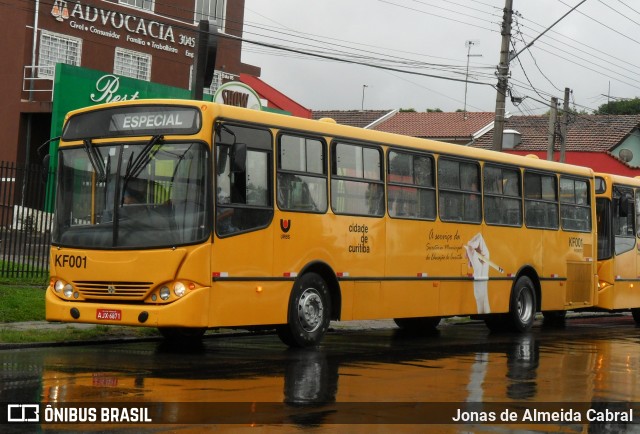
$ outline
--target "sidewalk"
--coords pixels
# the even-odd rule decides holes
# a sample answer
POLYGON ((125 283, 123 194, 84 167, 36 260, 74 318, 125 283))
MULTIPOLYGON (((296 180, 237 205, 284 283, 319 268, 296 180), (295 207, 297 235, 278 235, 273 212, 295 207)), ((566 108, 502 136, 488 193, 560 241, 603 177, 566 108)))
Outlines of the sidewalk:
MULTIPOLYGON (((106 327, 109 330, 102 335, 94 337, 89 340, 70 337, 70 339, 52 341, 44 336, 42 341, 18 342, 0 342, 0 351, 20 348, 39 347, 63 345, 83 345, 105 343, 144 341, 155 341, 163 338, 159 335, 146 335, 136 333, 139 327, 99 324, 51 322, 45 321, 26 321, 28 322, 0 323, 0 331, 28 332, 33 331, 39 332, 56 331, 63 332, 68 330, 70 334, 76 330, 91 330, 99 327, 102 329, 106 327)), ((332 322, 329 329, 335 331, 350 330, 361 330, 390 329, 397 328, 393 320, 372 320, 362 321, 332 322)), ((257 332, 244 329, 222 328, 209 331, 205 338, 239 336, 257 332)))
POLYGON ((63 330, 69 328, 87 329, 94 328, 98 325, 94 324, 76 323, 65 323, 42 321, 29 321, 25 322, 4 323, 0 324, 0 330, 63 330))

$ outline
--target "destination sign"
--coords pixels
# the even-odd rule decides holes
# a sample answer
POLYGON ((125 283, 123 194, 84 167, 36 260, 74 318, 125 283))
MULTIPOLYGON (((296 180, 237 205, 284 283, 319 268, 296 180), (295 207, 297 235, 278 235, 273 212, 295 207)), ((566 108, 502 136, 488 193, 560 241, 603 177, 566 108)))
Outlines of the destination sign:
POLYGON ((200 130, 201 124, 200 113, 196 107, 167 106, 150 106, 140 105, 105 109, 82 113, 72 116, 68 121, 63 133, 63 140, 75 140, 99 138, 130 136, 167 135, 176 134, 195 134, 200 130))
POLYGON ((129 130, 146 130, 144 129, 155 130, 159 128, 192 129, 194 118, 197 113, 193 110, 186 109, 182 110, 176 110, 169 112, 156 112, 152 111, 132 114, 113 114, 110 130, 120 131, 129 130))

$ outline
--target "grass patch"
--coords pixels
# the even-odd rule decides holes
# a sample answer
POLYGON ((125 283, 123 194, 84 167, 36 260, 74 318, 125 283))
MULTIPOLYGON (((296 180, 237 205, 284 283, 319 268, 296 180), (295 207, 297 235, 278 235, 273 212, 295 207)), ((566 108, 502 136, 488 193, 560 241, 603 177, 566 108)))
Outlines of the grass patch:
POLYGON ((31 321, 40 321, 45 319, 45 292, 44 287, 23 286, 13 285, 0 285, 0 323, 31 321))
POLYGON ((3 274, 0 278, 0 285, 33 286, 39 286, 45 288, 48 284, 48 271, 33 266, 0 260, 0 270, 3 270, 3 274))
POLYGON ((45 321, 45 290, 46 286, 4 285, 0 283, 0 343, 26 343, 49 342, 88 341, 109 338, 127 337, 138 338, 160 336, 157 328, 101 325, 82 327, 76 327, 72 325, 47 328, 46 325, 40 328, 26 329, 13 329, 8 323, 31 321, 45 321))

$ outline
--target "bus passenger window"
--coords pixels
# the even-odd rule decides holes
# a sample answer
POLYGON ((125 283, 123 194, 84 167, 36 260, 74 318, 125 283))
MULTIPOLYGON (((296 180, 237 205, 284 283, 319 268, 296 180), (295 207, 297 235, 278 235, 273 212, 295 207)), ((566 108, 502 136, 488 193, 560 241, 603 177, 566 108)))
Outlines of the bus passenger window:
POLYGON ((313 139, 282 134, 279 138, 279 152, 277 182, 277 201, 279 209, 294 211, 324 213, 327 209, 327 179, 325 165, 325 146, 321 140, 313 139))
POLYGON ((440 218, 445 221, 458 221, 474 223, 480 223, 482 219, 480 183, 479 168, 478 164, 474 163, 455 160, 450 160, 446 158, 440 158, 438 162, 438 177, 440 218))
POLYGON ((633 249, 635 245, 635 227, 634 199, 634 190, 630 187, 614 185, 612 198, 613 200, 613 226, 615 254, 618 255, 633 249))
POLYGON ((333 147, 333 160, 331 188, 331 203, 333 211, 338 214, 373 216, 382 216, 384 212, 384 187, 382 175, 381 153, 379 149, 343 143, 336 143, 333 147))
POLYGON ((484 169, 484 205, 485 221, 489 224, 495 225, 516 226, 521 226, 522 222, 521 187, 520 186, 520 171, 516 169, 500 167, 489 164, 485 164, 484 169))
POLYGON ((555 229, 559 229, 558 212, 557 179, 555 175, 538 173, 527 171, 525 174, 524 189, 525 197, 525 220, 527 227, 536 228, 555 229))
POLYGON ((266 227, 271 221, 273 217, 273 209, 271 201, 272 194, 271 147, 271 134, 268 130, 225 124, 217 124, 215 137, 216 143, 216 177, 217 181, 216 204, 216 231, 219 236, 224 236, 241 233, 266 227), (232 165, 232 150, 236 144, 246 144, 246 160, 244 165, 232 165))
POLYGON ((390 151, 388 155, 388 202, 389 216, 394 217, 412 219, 421 219, 434 220, 436 215, 435 194, 433 174, 433 157, 390 151))
POLYGON ((565 230, 587 232, 591 230, 591 213, 588 198, 589 182, 585 180, 578 180, 562 176, 560 180, 560 193, 561 215, 562 228, 565 230))

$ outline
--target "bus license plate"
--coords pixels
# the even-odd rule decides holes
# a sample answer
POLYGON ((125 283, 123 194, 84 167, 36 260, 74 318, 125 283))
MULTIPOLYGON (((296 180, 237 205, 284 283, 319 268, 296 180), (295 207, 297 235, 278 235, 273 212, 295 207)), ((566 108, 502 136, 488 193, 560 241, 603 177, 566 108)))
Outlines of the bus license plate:
POLYGON ((96 319, 99 320, 105 320, 120 321, 122 318, 121 310, 105 309, 97 309, 96 315, 96 319))

